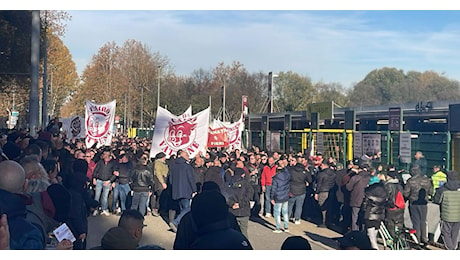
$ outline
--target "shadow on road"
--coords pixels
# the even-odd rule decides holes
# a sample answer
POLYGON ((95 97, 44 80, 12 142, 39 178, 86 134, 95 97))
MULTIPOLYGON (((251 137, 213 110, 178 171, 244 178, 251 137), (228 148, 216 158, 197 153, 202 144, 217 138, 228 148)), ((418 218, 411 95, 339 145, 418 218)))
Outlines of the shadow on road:
POLYGON ((306 231, 305 230, 305 235, 312 240, 316 242, 318 242, 327 246, 333 248, 337 249, 338 244, 337 243, 334 239, 323 236, 313 233, 306 231))

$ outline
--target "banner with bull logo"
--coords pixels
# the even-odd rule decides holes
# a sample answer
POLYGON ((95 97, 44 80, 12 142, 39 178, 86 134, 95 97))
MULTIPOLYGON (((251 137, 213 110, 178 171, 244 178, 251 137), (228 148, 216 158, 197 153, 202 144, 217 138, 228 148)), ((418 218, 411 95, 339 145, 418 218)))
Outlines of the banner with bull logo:
POLYGON ((103 104, 99 104, 86 100, 85 126, 86 130, 85 138, 87 147, 92 147, 95 143, 97 148, 111 145, 112 138, 113 134, 113 127, 115 119, 116 100, 103 104))
POLYGON ((85 137, 85 121, 83 117, 78 115, 70 118, 60 118, 59 121, 62 122, 62 130, 66 137, 66 142, 70 142, 72 138, 80 139, 85 137))
POLYGON ((183 150, 187 150, 191 158, 200 152, 205 152, 208 138, 208 134, 210 107, 194 115, 188 115, 187 111, 183 114, 179 116, 172 115, 169 111, 161 107, 158 107, 154 133, 152 140, 152 144, 150 154, 152 158, 158 153, 163 151, 168 159, 172 154, 176 154, 179 149, 183 150))
POLYGON ((228 148, 231 152, 232 151, 236 149, 242 150, 242 133, 244 130, 244 126, 243 115, 241 115, 240 119, 236 122, 232 123, 226 122, 219 121, 221 120, 214 119, 213 125, 213 129, 217 129, 221 127, 223 127, 226 129, 228 138, 228 148))

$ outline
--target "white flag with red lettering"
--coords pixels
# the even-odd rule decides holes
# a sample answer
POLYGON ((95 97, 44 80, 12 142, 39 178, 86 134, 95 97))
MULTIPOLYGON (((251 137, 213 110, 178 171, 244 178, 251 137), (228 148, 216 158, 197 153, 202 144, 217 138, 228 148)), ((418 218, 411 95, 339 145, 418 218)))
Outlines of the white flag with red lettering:
POLYGON ((186 150, 191 158, 198 154, 199 151, 204 152, 206 148, 208 137, 210 107, 194 115, 187 114, 188 109, 184 114, 177 116, 174 115, 164 108, 158 107, 154 133, 151 146, 150 157, 155 157, 157 153, 164 152, 168 158, 179 150, 186 150))
POLYGON ((227 131, 228 141, 228 148, 231 152, 232 151, 236 149, 242 150, 242 133, 244 130, 245 125, 244 127, 243 115, 242 114, 240 118, 238 121, 233 123, 225 122, 219 121, 221 120, 214 119, 213 126, 214 130, 220 127, 224 127, 227 131))
POLYGON ((97 148, 104 146, 110 146, 112 141, 114 121, 115 118, 116 100, 103 104, 99 104, 86 100, 85 126, 86 130, 85 135, 86 145, 88 148, 93 146, 95 143, 97 148))

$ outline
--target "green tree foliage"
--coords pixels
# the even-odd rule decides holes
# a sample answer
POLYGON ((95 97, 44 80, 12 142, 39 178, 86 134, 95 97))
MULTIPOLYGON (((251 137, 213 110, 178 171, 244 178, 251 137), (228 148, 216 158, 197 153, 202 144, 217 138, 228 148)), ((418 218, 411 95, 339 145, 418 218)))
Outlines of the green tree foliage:
POLYGON ((423 101, 446 100, 457 100, 460 96, 460 87, 458 81, 451 80, 433 71, 420 72, 410 71, 406 74, 401 70, 394 68, 382 68, 371 72, 360 82, 351 89, 348 94, 351 106, 381 105, 402 103, 423 101))
POLYGON ((49 98, 48 96, 49 104, 49 114, 55 116, 60 116, 61 109, 69 96, 76 91, 79 82, 78 75, 76 71, 76 67, 69 50, 63 43, 59 37, 51 33, 48 37, 48 88, 49 98))
POLYGON ((284 111, 298 111, 305 110, 308 104, 315 102, 318 102, 317 97, 318 90, 313 87, 311 80, 309 77, 302 76, 292 71, 278 73, 278 77, 273 78, 274 98, 274 110, 279 112, 284 111))

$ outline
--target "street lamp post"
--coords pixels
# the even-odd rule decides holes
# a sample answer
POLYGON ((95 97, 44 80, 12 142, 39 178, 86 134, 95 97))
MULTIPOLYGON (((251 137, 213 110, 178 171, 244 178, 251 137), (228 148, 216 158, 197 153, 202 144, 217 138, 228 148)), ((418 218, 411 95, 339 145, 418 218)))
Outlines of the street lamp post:
POLYGON ((158 66, 158 82, 157 97, 157 105, 159 108, 160 104, 160 81, 161 66, 158 66))
POLYGON ((278 75, 274 74, 271 73, 273 72, 269 72, 269 103, 270 107, 269 112, 272 113, 274 112, 274 108, 273 91, 273 87, 274 89, 273 82, 273 78, 278 77, 278 75))

